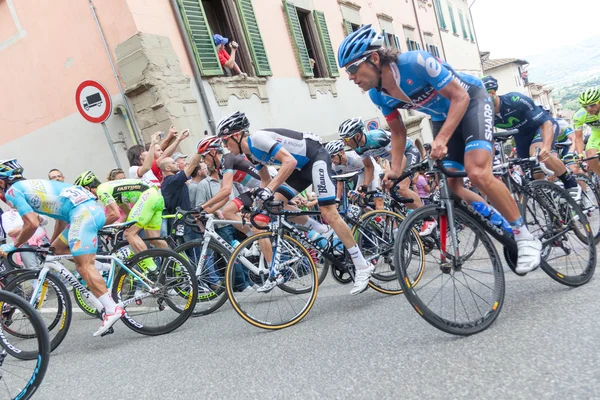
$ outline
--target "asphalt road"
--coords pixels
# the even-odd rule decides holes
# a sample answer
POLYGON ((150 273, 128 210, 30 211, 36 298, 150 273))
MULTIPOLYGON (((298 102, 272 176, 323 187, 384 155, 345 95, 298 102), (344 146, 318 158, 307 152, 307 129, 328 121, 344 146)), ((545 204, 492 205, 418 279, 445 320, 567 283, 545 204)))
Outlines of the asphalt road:
POLYGON ((538 270, 523 278, 507 273, 506 300, 501 315, 488 331, 466 338, 455 337, 437 330, 421 319, 402 296, 388 297, 371 290, 354 297, 349 295, 350 286, 340 286, 329 277, 321 287, 316 304, 305 319, 291 328, 270 332, 253 327, 240 318, 228 303, 212 315, 191 319, 177 331, 165 336, 144 338, 118 323, 115 334, 102 338, 91 337, 99 322, 79 313, 75 315, 67 338, 53 354, 44 382, 36 397, 42 399, 132 399, 211 398, 244 399, 330 398, 351 399, 393 398, 448 399, 458 398, 483 399, 600 398, 600 318, 598 314, 600 279, 596 278, 583 288, 571 289, 561 286, 538 270))

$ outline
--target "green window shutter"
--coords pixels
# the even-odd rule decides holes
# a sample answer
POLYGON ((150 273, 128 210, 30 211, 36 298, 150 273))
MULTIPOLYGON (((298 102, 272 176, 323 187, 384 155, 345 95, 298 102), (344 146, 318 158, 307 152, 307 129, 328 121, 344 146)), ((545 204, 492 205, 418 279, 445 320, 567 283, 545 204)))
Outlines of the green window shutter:
POLYGON ((253 8, 251 0, 236 0, 237 6, 245 32, 255 69, 258 76, 271 76, 272 73, 265 48, 253 8))
POLYGON ((448 7, 450 16, 453 33, 456 34, 457 32, 457 30, 454 16, 453 12, 453 8, 451 4, 449 3, 448 2, 448 7))
POLYGON ((287 19, 294 47, 297 55, 298 61, 301 71, 303 77, 313 77, 314 75, 310 63, 310 59, 302 31, 297 11, 295 6, 285 0, 283 0, 283 4, 287 19))
POLYGON ((220 64, 210 29, 207 22, 200 0, 177 0, 183 19, 194 53, 198 66, 203 76, 208 76, 223 75, 223 71, 220 64))
POLYGON ((436 11, 438 18, 438 22, 441 29, 446 29, 447 27, 441 7, 441 5, 440 0, 435 0, 434 3, 434 7, 436 11))
POLYGON ((460 23, 461 25, 461 29, 463 34, 463 38, 466 39, 467 39, 467 32, 465 27, 464 18, 461 10, 458 11, 460 23))
POLYGON ((315 20, 318 30, 320 38, 321 45, 325 53, 327 64, 328 69, 330 77, 336 77, 340 76, 334 52, 327 26, 324 13, 321 11, 313 10, 315 20))
POLYGON ((349 21, 344 19, 343 22, 346 35, 346 36, 350 35, 353 31, 353 29, 352 25, 349 21))
POLYGON ((470 39, 473 43, 474 41, 474 39, 472 31, 471 24, 470 20, 467 18, 466 17, 466 21, 469 32, 470 39))

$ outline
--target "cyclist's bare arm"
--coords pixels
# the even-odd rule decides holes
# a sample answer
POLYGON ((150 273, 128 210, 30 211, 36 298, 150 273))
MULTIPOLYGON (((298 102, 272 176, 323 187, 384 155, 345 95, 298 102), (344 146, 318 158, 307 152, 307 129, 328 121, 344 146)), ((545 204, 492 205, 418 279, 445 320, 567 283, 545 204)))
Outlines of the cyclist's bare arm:
POLYGON ((67 226, 67 221, 57 220, 55 224, 53 233, 50 242, 54 244, 55 241, 61 233, 67 226))
POLYGON ((269 172, 267 166, 262 166, 264 167, 260 169, 259 168, 258 173, 261 179, 261 183, 260 187, 263 188, 267 187, 270 183, 271 183, 272 179, 269 172))
POLYGON ((30 212, 22 216, 23 226, 19 235, 15 241, 14 244, 15 247, 19 247, 27 242, 33 235, 37 229, 39 225, 39 221, 38 214, 34 212, 30 212))
POLYGON ((371 157, 369 157, 362 160, 365 167, 364 173, 364 177, 363 186, 370 187, 371 183, 373 182, 374 176, 374 166, 371 157))
POLYGON ((213 213, 221 208, 225 204, 226 204, 230 196, 232 191, 233 181, 233 172, 228 172, 223 175, 223 177, 220 188, 213 198, 210 199, 202 205, 204 211, 208 213, 213 213))
MULTIPOLYGON (((271 181, 267 186, 273 193, 275 190, 284 184, 287 178, 291 175, 295 168, 297 164, 296 160, 286 149, 282 148, 275 154, 275 159, 281 162, 281 166, 277 174, 271 181)), ((266 169, 268 168, 264 167, 260 170, 266 169)))
POLYGON ((584 154, 584 153, 583 130, 582 129, 578 130, 575 130, 575 138, 574 143, 577 154, 584 154))
POLYGON ((111 203, 105 207, 107 211, 105 225, 109 225, 117 221, 120 217, 119 208, 116 202, 111 203))

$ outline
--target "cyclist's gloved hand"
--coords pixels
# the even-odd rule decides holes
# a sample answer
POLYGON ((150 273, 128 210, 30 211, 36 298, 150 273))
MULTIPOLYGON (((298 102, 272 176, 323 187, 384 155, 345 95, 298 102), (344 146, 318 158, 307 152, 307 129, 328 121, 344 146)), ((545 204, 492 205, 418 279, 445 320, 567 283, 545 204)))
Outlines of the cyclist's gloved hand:
POLYGON ((7 243, 0 246, 0 254, 1 256, 5 255, 10 252, 16 250, 16 247, 11 243, 7 243))
POLYGON ((263 201, 267 201, 273 197, 273 192, 268 188, 260 188, 254 192, 255 197, 263 201))

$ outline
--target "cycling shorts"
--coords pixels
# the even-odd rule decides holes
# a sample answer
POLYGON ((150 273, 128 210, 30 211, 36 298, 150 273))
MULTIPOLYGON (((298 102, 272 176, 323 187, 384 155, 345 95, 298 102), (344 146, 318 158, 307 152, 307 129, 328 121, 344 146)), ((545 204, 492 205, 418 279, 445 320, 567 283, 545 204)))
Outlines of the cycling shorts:
MULTIPOLYGON (((514 140, 516 145, 517 155, 520 158, 525 158, 530 156, 529 152, 531 145, 543 142, 542 133, 542 127, 540 126, 537 130, 532 133, 522 133, 520 132, 514 136, 514 140)), ((555 144, 560 132, 559 125, 553 120, 551 120, 553 127, 554 131, 554 135, 552 143, 552 147, 555 144)))
POLYGON ((332 178, 333 175, 331 158, 326 149, 322 145, 310 158, 310 161, 303 168, 295 170, 287 179, 284 185, 277 189, 276 192, 281 194, 289 201, 312 184, 317 195, 318 203, 320 206, 334 205, 335 201, 336 190, 332 178))
MULTIPOLYGON (((478 89, 477 92, 473 93, 465 114, 447 144, 448 152, 443 164, 449 168, 453 168, 459 170, 464 170, 464 154, 472 150, 481 149, 488 151, 492 156, 494 149, 492 140, 494 117, 493 104, 491 98, 484 89, 478 89), (489 138, 485 136, 488 133, 489 138)), ((434 138, 439 133, 445 121, 432 121, 434 138)))
POLYGON ((406 158, 406 160, 405 169, 410 167, 420 162, 421 160, 421 154, 419 150, 416 146, 412 145, 409 149, 406 149, 404 154, 406 158))
POLYGON ((162 213, 165 206, 163 196, 161 195, 156 187, 151 187, 142 193, 137 201, 132 208, 127 219, 127 222, 136 221, 136 226, 142 229, 160 231, 162 223, 162 213))
POLYGON ((567 166, 575 165, 575 161, 576 153, 574 152, 568 152, 568 149, 564 149, 567 151, 566 154, 562 155, 562 159, 563 163, 567 166))
POLYGON ((585 150, 592 149, 596 149, 599 153, 600 151, 600 132, 598 132, 594 131, 589 137, 588 141, 586 145, 585 150))
POLYGON ((243 208, 247 209, 249 212, 253 204, 253 200, 250 194, 250 192, 245 192, 231 201, 236 205, 238 212, 242 211, 243 208))
POLYGON ((103 227, 106 221, 103 207, 99 206, 95 201, 89 200, 73 208, 69 213, 69 224, 59 237, 63 243, 68 244, 72 255, 77 256, 88 254, 95 254, 97 251, 97 234, 99 229, 103 227))

